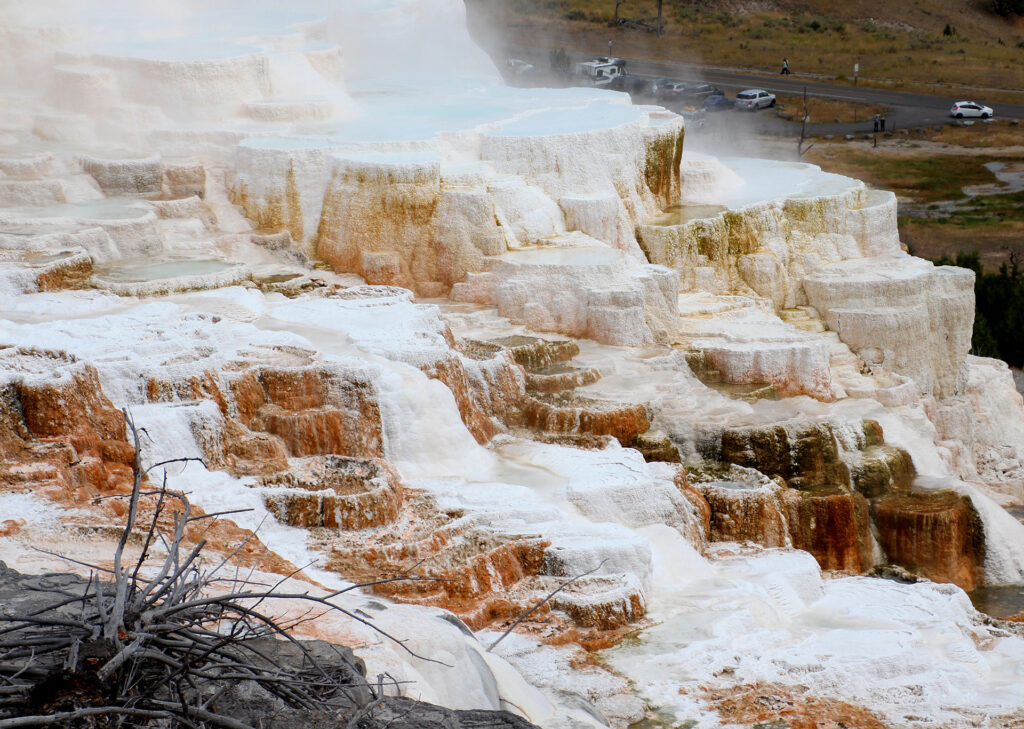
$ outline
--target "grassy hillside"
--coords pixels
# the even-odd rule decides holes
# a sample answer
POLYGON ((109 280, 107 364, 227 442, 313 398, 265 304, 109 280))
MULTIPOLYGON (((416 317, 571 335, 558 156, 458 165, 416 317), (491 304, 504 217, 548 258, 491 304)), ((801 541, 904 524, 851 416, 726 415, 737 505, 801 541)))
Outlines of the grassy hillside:
MULTIPOLYGON (((1007 20, 991 12, 989 0, 904 0, 896 3, 873 0, 773 0, 750 2, 723 0, 663 0, 663 37, 638 29, 609 25, 615 11, 616 0, 467 0, 471 29, 482 43, 498 56, 508 46, 560 47, 603 54, 610 39, 617 55, 663 59, 776 72, 785 56, 794 71, 852 80, 854 62, 860 64, 861 83, 911 88, 932 84, 971 88, 1024 90, 1024 21, 1007 20)), ((619 17, 652 20, 656 14, 657 0, 625 0, 619 4, 619 17)))

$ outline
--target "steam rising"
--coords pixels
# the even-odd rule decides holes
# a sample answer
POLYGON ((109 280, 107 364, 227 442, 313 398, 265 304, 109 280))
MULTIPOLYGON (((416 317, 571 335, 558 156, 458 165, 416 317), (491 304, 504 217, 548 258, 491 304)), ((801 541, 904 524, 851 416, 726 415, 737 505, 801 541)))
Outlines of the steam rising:
MULTIPOLYGON (((348 93, 419 93, 438 82, 471 79, 491 84, 500 80, 491 61, 467 38, 462 0, 371 0, 271 2, 267 0, 182 0, 178 2, 103 0, 99 2, 11 0, 0 4, 0 80, 6 88, 22 90, 27 98, 25 109, 40 113, 86 114, 97 126, 100 138, 123 140, 128 130, 165 125, 168 119, 184 123, 243 120, 330 122, 354 118, 366 114, 365 104, 348 93)), ((63 140, 51 130, 51 141, 89 141, 85 131, 63 140)))

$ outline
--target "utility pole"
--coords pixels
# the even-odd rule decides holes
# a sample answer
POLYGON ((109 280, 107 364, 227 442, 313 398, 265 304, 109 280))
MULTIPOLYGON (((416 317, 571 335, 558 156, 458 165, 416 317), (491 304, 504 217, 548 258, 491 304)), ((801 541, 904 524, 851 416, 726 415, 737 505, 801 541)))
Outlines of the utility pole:
POLYGON ((658 0, 657 32, 658 37, 661 37, 663 33, 662 18, 663 4, 663 0, 658 0))

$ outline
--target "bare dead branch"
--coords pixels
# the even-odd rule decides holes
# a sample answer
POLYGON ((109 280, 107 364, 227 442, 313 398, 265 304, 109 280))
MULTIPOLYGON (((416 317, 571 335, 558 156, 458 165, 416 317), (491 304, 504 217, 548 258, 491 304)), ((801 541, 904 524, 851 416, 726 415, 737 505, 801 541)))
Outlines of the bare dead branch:
POLYGON ((522 614, 508 627, 504 633, 489 646, 486 650, 490 652, 502 641, 521 623, 530 615, 549 601, 560 592, 579 580, 592 574, 601 569, 607 560, 603 560, 596 567, 589 571, 573 577, 548 594, 527 611, 522 614))
POLYGON ((414 652, 405 641, 376 626, 371 619, 334 603, 335 599, 355 589, 401 581, 436 581, 440 578, 411 576, 418 563, 397 577, 351 585, 322 596, 280 590, 301 568, 269 585, 253 581, 254 567, 244 579, 236 562, 234 575, 221 575, 254 534, 211 567, 204 564, 205 537, 190 547, 185 544, 188 527, 205 520, 211 529, 216 519, 242 510, 195 515, 185 493, 168 489, 166 471, 159 488, 146 487, 146 478, 157 466, 200 459, 171 459, 143 469, 141 449, 144 433, 125 409, 126 424, 135 448, 128 514, 113 555, 113 569, 105 569, 69 557, 39 550, 91 570, 84 588, 59 588, 53 601, 29 614, 0 616, 0 729, 55 726, 99 716, 116 719, 119 725, 160 719, 183 729, 255 729, 215 711, 216 698, 224 694, 223 681, 253 681, 289 706, 321 710, 330 697, 356 692, 358 696, 375 695, 367 683, 341 684, 336 670, 325 668, 289 630, 334 611, 370 628, 421 660, 445 664, 414 652), (58 671, 77 672, 85 659, 101 661, 90 669, 104 686, 104 705, 50 713, 32 711, 32 688, 58 671), (268 636, 288 641, 302 652, 302 669, 283 668, 251 640, 268 636), (282 620, 261 612, 260 607, 271 600, 291 600, 308 606, 298 617, 282 620), (131 533, 139 529, 144 534, 141 555, 126 565, 125 554, 131 533), (142 499, 156 497, 152 513, 139 528, 142 499), (165 550, 149 569, 156 542, 165 550))

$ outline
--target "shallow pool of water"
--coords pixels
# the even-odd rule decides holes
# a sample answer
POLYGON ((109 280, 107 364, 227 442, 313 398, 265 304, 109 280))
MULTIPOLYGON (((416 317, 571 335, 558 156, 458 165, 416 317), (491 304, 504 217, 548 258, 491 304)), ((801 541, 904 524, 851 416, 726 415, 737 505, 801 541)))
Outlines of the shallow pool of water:
POLYGON ((120 283, 132 283, 174 278, 209 275, 227 270, 237 264, 227 261, 212 259, 171 260, 170 261, 146 262, 108 267, 96 273, 103 280, 120 283))
POLYGON ((1024 613, 1024 585, 998 585, 980 587, 968 593, 975 608, 995 618, 1003 618, 1024 613))
POLYGON ((743 181, 742 185, 723 194, 719 202, 734 210, 762 202, 790 197, 802 198, 838 195, 862 185, 859 181, 840 175, 824 172, 814 165, 761 159, 739 158, 727 158, 720 161, 731 170, 743 181))
POLYGON ((73 203, 34 207, 15 207, 4 212, 15 218, 44 219, 99 220, 129 220, 145 216, 150 210, 146 207, 127 204, 124 200, 108 199, 77 204, 73 203))
POLYGON ((679 225, 699 219, 713 218, 727 210, 726 206, 706 204, 683 204, 668 207, 663 214, 651 220, 649 224, 657 226, 670 226, 679 225))
POLYGON ((1009 194, 1024 191, 1024 162, 1016 161, 992 161, 984 165, 997 179, 996 183, 968 186, 963 188, 964 193, 971 196, 1009 194))
POLYGON ((572 265, 576 266, 599 265, 606 265, 623 260, 623 254, 619 251, 610 247, 602 247, 594 246, 580 247, 568 246, 564 247, 552 246, 541 247, 511 251, 501 256, 501 260, 514 264, 531 265, 572 265))

